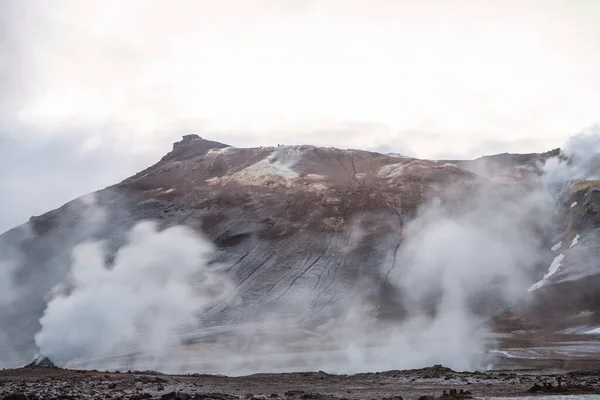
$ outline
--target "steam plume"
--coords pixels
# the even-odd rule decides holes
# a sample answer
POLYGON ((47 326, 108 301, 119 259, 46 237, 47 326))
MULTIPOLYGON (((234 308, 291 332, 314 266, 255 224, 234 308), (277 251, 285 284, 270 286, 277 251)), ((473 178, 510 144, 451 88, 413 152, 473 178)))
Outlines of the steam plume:
POLYGON ((73 261, 67 287, 52 297, 41 321, 42 329, 36 336, 36 343, 43 354, 61 364, 80 358, 90 358, 126 352, 137 352, 158 357, 171 347, 178 345, 178 330, 197 324, 196 315, 229 289, 229 281, 221 277, 215 266, 209 266, 213 249, 212 245, 190 229, 180 226, 159 231, 153 222, 141 222, 130 231, 127 244, 119 249, 112 265, 106 265, 103 242, 89 242, 78 245, 73 252, 73 261))

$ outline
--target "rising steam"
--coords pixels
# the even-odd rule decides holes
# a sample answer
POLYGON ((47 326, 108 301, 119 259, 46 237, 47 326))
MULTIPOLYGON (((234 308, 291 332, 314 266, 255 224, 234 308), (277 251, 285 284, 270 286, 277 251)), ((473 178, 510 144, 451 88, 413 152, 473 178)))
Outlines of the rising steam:
POLYGON ((140 222, 129 233, 128 242, 117 252, 113 263, 107 265, 103 242, 89 242, 78 245, 73 252, 73 261, 67 285, 54 293, 41 320, 42 330, 34 337, 41 353, 61 364, 74 360, 117 354, 140 353, 158 357, 174 346, 178 346, 178 330, 198 324, 196 316, 224 293, 229 292, 229 281, 221 276, 217 268, 209 265, 213 250, 212 245, 190 229, 180 226, 159 231, 153 222, 140 222))

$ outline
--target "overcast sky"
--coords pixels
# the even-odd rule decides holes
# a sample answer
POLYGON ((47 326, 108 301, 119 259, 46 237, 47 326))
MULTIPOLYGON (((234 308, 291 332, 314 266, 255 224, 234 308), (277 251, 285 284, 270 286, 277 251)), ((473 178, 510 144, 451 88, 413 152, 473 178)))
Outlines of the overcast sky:
POLYGON ((363 0, 71 0, 0 0, 1 43, 0 54, 0 188, 3 194, 0 231, 83 194, 119 181, 159 159, 182 134, 189 132, 237 146, 308 144, 398 152, 427 158, 474 157, 489 153, 543 151, 560 146, 571 134, 600 121, 600 1, 594 0, 363 0))

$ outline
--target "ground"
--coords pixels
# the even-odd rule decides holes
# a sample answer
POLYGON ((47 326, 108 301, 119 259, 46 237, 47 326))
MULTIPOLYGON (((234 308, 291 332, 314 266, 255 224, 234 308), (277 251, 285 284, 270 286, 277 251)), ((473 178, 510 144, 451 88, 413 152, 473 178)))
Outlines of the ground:
MULTIPOLYGON (((16 393, 23 393, 30 399, 142 399, 146 398, 181 399, 214 399, 219 400, 252 399, 257 400, 267 398, 291 400, 377 399, 398 400, 400 395, 404 400, 418 399, 424 396, 449 398, 470 398, 469 394, 461 397, 461 391, 471 393, 474 398, 493 396, 523 396, 535 394, 600 394, 600 368, 593 372, 563 372, 550 374, 539 372, 519 373, 499 372, 455 372, 440 365, 423 369, 351 375, 333 375, 322 372, 315 372, 280 374, 262 374, 240 377, 228 377, 216 375, 166 375, 153 372, 136 372, 120 373, 93 371, 82 371, 47 368, 25 368, 0 371, 0 398, 16 393), (444 392, 456 391, 457 395, 442 396, 444 392)), ((14 396, 7 399, 18 399, 14 396)))

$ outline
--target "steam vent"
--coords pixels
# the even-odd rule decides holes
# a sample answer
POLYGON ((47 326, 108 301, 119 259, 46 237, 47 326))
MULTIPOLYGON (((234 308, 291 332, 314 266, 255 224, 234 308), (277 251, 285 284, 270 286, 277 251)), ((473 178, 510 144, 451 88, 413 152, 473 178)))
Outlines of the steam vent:
POLYGON ((25 366, 24 368, 59 368, 48 358, 43 356, 39 356, 41 357, 36 358, 33 362, 25 366))

